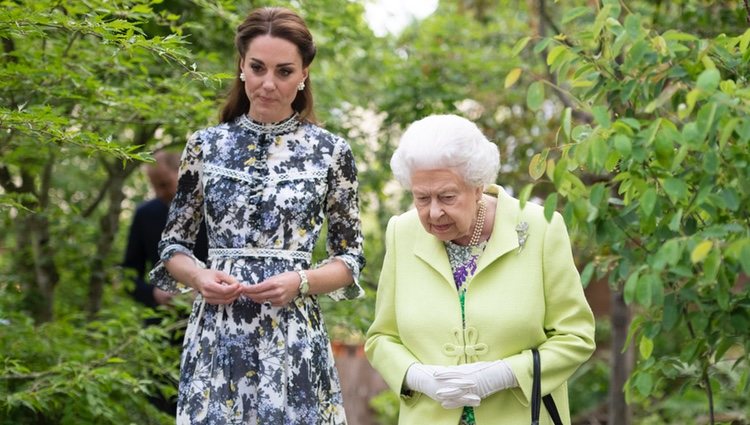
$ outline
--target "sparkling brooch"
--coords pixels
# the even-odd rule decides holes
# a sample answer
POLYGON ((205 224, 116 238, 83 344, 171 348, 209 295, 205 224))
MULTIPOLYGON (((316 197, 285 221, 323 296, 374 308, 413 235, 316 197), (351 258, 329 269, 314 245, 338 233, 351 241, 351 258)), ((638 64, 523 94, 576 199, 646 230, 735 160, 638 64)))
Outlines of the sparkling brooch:
POLYGON ((525 245, 526 241, 528 237, 528 232, 529 226, 527 222, 521 221, 516 227, 515 229, 518 235, 518 244, 519 244, 517 253, 520 253, 523 249, 525 245))

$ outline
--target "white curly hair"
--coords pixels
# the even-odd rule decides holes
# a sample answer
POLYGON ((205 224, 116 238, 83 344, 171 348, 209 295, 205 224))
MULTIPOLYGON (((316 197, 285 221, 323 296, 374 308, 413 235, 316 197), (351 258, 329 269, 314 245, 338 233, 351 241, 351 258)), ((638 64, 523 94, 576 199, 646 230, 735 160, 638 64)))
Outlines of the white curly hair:
POLYGON ((405 189, 411 189, 411 176, 414 171, 435 169, 450 168, 457 172, 467 184, 473 187, 482 187, 495 182, 500 166, 500 157, 498 147, 489 141, 475 124, 468 119, 455 115, 431 115, 411 123, 400 139, 399 145, 392 157, 390 163, 394 176, 405 189))

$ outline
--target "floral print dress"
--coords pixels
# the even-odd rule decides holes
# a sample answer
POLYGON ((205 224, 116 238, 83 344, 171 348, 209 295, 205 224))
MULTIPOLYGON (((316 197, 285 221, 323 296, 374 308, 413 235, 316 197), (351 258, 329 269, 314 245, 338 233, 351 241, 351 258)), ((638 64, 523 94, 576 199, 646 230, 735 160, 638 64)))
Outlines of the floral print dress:
MULTIPOLYGON (((227 272, 250 286, 285 271, 311 268, 311 254, 325 221, 327 225, 327 261, 342 260, 352 272, 354 283, 329 294, 334 300, 353 299, 364 295, 357 278, 364 263, 358 206, 356 168, 350 148, 344 140, 313 124, 302 122, 295 116, 275 124, 259 124, 243 115, 234 121, 196 132, 190 139, 183 153, 177 194, 172 203, 160 246, 161 260, 151 273, 151 282, 164 290, 176 292, 182 288, 164 268, 163 262, 177 253, 190 255, 201 220, 205 219, 208 232, 209 256, 206 267, 227 272)), ((178 396, 177 424, 279 424, 310 425, 346 423, 340 387, 327 334, 316 296, 298 297, 285 307, 260 304, 243 297, 228 305, 208 305, 198 293, 194 302, 183 345, 178 396)))
MULTIPOLYGON (((455 244, 451 242, 444 242, 453 274, 454 280, 458 293, 460 303, 463 326, 465 327, 465 295, 470 282, 476 271, 478 259, 479 259, 486 246, 486 241, 475 246, 463 246, 455 244)), ((473 407, 466 406, 463 411, 459 425, 476 425, 473 407)))

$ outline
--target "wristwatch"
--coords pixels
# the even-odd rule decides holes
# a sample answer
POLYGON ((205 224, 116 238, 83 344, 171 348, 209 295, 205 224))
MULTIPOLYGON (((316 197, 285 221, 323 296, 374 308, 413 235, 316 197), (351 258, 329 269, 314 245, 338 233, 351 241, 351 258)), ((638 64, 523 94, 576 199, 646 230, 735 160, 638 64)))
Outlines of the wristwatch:
POLYGON ((305 271, 303 270, 297 270, 298 275, 300 276, 299 293, 300 296, 306 296, 308 293, 310 288, 309 287, 309 282, 305 271))

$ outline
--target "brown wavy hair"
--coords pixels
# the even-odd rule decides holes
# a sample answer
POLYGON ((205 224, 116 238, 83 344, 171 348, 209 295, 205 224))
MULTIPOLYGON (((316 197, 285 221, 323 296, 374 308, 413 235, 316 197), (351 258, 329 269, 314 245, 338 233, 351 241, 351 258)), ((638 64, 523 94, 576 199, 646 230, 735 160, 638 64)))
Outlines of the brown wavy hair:
MULTIPOLYGON (((228 94, 226 102, 220 113, 220 122, 224 123, 233 121, 237 117, 247 113, 250 107, 250 101, 244 89, 244 83, 240 80, 241 64, 250 43, 255 37, 266 35, 284 39, 296 45, 302 59, 302 65, 306 68, 311 64, 316 54, 316 50, 311 33, 303 19, 296 13, 291 10, 279 7, 264 7, 252 11, 237 28, 235 39, 235 46, 238 52, 237 69, 237 76, 228 94)), ((298 92, 292 103, 293 110, 297 112, 303 121, 316 122, 313 106, 313 97, 310 76, 308 72, 304 90, 298 92)))

